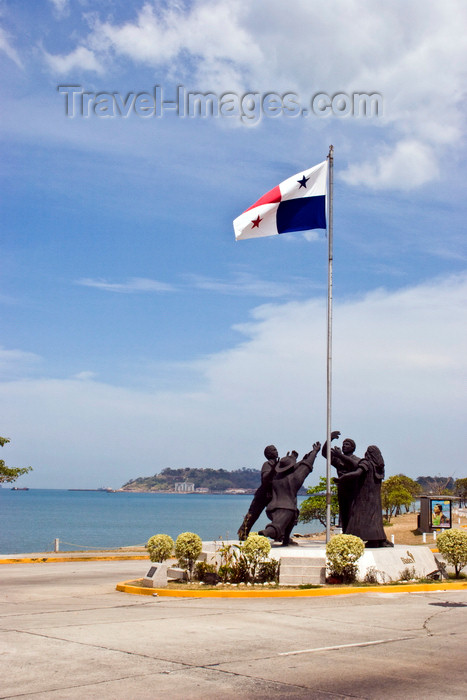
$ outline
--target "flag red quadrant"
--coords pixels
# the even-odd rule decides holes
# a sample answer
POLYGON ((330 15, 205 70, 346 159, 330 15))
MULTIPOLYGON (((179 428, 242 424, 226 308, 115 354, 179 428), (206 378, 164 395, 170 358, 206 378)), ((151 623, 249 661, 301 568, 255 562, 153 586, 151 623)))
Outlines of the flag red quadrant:
POLYGON ((233 223, 236 240, 274 235, 290 232, 321 228, 326 229, 326 204, 328 160, 287 179, 261 197, 256 203, 251 206, 235 219, 233 223))

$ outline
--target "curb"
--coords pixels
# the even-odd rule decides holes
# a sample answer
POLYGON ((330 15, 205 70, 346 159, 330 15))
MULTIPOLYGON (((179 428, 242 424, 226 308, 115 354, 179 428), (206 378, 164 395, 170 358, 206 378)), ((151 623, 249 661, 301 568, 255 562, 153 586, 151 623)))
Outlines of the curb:
POLYGON ((114 561, 137 560, 149 560, 149 555, 126 555, 122 556, 102 556, 98 557, 94 556, 45 557, 0 559, 0 564, 19 564, 42 563, 51 563, 56 562, 61 563, 65 562, 94 561, 114 561))
POLYGON ((116 591, 130 594, 163 597, 221 598, 265 598, 288 597, 316 597, 380 592, 389 593, 410 593, 436 591, 467 590, 467 582, 459 582, 436 584, 397 584, 385 586, 372 586, 345 588, 286 589, 252 590, 187 590, 162 588, 162 589, 137 586, 136 587, 131 580, 116 584, 116 591))

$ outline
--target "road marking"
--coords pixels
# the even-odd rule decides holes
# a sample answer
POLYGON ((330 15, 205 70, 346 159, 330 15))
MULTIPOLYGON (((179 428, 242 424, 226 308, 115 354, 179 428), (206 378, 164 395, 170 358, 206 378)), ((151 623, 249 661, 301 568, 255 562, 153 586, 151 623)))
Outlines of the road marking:
POLYGON ((414 639, 414 637, 395 638, 378 640, 334 646, 315 648, 286 652, 282 652, 277 655, 281 656, 297 655, 300 654, 327 651, 339 650, 349 648, 370 646, 405 640, 414 639))

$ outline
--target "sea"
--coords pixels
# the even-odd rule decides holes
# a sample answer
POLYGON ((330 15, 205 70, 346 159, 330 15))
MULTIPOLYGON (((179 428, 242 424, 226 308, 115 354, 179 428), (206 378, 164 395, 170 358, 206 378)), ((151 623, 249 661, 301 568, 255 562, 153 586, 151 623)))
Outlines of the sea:
MULTIPOLYGON (((53 551, 57 537, 60 551, 85 551, 144 545, 151 536, 159 533, 168 534, 175 540, 180 533, 188 531, 196 533, 204 540, 224 540, 237 538, 237 532, 252 500, 252 495, 135 493, 128 492, 74 491, 51 489, 12 490, 4 486, 0 490, 0 554, 36 553, 53 551)), ((323 531, 323 527, 319 521, 298 525, 295 532, 308 533, 323 531)), ((253 528, 260 531, 269 522, 264 512, 253 528)), ((298 496, 299 505, 306 496, 298 496)))

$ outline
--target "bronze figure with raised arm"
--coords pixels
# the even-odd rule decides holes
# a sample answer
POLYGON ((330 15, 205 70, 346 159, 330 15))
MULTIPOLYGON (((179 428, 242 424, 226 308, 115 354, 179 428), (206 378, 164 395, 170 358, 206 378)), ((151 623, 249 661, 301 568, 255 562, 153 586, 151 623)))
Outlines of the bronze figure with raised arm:
POLYGON ((291 545, 290 535, 299 515, 299 510, 297 506, 297 495, 307 476, 312 472, 315 459, 321 447, 321 443, 317 442, 313 444, 313 449, 297 462, 298 453, 294 452, 281 459, 275 471, 275 475, 272 481, 272 497, 266 509, 266 513, 271 521, 264 530, 260 531, 259 534, 270 538, 276 541, 281 541, 283 546, 291 545))
POLYGON ((272 496, 272 482, 279 459, 277 448, 273 445, 268 445, 263 452, 267 460, 263 465, 261 471, 261 484, 255 493, 247 513, 238 531, 239 540, 246 540, 252 527, 259 517, 270 501, 272 496))
MULTIPOLYGON (((336 468, 338 477, 357 468, 361 458, 354 454, 356 447, 355 441, 350 438, 345 438, 342 444, 342 451, 337 447, 331 448, 331 456, 330 461, 332 466, 336 468)), ((335 479, 337 486, 337 492, 339 508, 339 522, 344 534, 347 533, 347 526, 355 493, 355 482, 349 481, 342 483, 339 479, 335 479)), ((341 434, 340 430, 331 432, 331 441, 339 438, 341 434)), ((327 458, 327 442, 325 442, 322 449, 321 453, 323 457, 327 458)))
MULTIPOLYGON (((372 445, 367 448, 364 458, 359 461, 357 468, 342 474, 336 481, 344 488, 350 483, 354 485, 354 496, 345 534, 356 535, 366 542, 366 547, 393 547, 392 543, 387 540, 383 525, 381 497, 381 486, 385 473, 384 469, 385 465, 381 452, 377 446, 372 445)), ((338 457, 350 468, 353 463, 350 457, 336 448, 338 457)))

